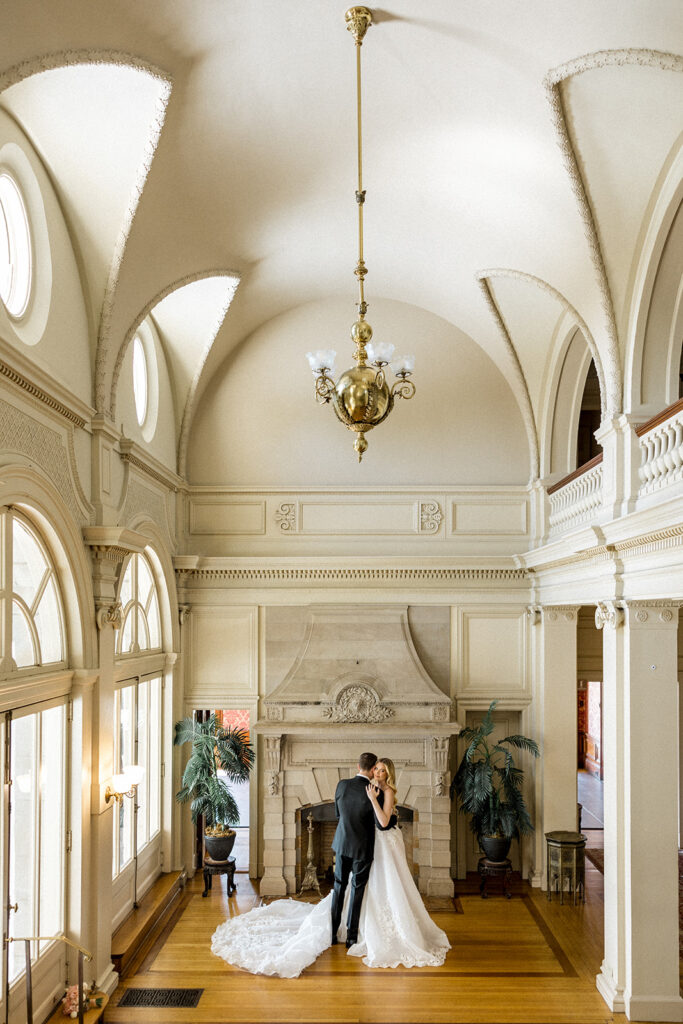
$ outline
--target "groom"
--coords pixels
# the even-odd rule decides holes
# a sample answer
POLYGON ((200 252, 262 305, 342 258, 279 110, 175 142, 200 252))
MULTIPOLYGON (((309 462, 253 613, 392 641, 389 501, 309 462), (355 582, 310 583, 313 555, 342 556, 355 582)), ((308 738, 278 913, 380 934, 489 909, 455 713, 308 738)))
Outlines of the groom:
POLYGON ((361 905, 374 853, 375 831, 375 818, 372 805, 367 795, 367 788, 373 776, 373 770, 378 758, 372 753, 361 753, 358 763, 358 774, 353 778, 339 780, 335 795, 335 807, 338 823, 332 845, 336 855, 334 887, 332 905, 332 944, 337 943, 337 932, 340 925, 345 893, 349 878, 352 872, 352 888, 347 921, 346 948, 357 943, 361 905))

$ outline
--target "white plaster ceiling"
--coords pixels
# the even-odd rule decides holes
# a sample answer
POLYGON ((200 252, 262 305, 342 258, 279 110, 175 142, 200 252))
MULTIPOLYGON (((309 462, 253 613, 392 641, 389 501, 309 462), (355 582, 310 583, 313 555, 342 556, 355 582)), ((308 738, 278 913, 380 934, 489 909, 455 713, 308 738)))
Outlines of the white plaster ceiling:
MULTIPOLYGON (((118 0, 114 5, 88 0, 4 0, 3 19, 13 30, 0 34, 0 84, 36 67, 37 58, 59 53, 126 54, 168 77, 171 87, 161 130, 126 238, 112 303, 98 399, 109 403, 116 356, 138 317, 174 283, 204 272, 235 272, 242 281, 197 382, 199 398, 225 390, 214 375, 231 373, 231 353, 258 337, 261 326, 308 302, 348 301, 349 325, 355 314, 355 72, 353 43, 344 26, 344 5, 325 0, 253 0, 240 6, 219 1, 118 0)), ((504 315, 524 378, 507 371, 514 360, 476 277, 488 268, 512 269, 545 281, 577 311, 609 364, 610 329, 600 282, 543 81, 547 73, 586 54, 615 50, 683 52, 683 4, 674 0, 580 0, 515 3, 504 0, 424 0, 418 5, 394 0, 380 10, 363 46, 367 293, 370 320, 379 338, 383 327, 372 314, 379 299, 399 301, 425 311, 425 332, 434 314, 474 341, 502 369, 522 411, 527 387, 537 408, 550 339, 551 305, 520 280, 505 286, 504 315)), ((44 73, 6 90, 2 101, 22 123, 49 165, 95 301, 111 268, 122 205, 134 184, 141 144, 153 137, 162 85, 139 70, 101 87, 110 68, 44 73)), ((627 59, 620 66, 575 68, 558 87, 604 255, 619 330, 634 246, 664 163, 680 135, 682 75, 675 71, 630 66, 627 59)), ((186 344, 192 313, 175 302, 161 326, 174 380, 191 378, 202 343, 186 344)), ((429 352, 436 365, 444 356, 443 337, 429 352)), ((346 334, 325 343, 345 352, 346 334)), ((423 401, 422 416, 435 416, 433 402, 423 401)), ((302 361, 286 373, 308 373, 302 361)), ((318 414, 311 396, 310 421, 318 414)))

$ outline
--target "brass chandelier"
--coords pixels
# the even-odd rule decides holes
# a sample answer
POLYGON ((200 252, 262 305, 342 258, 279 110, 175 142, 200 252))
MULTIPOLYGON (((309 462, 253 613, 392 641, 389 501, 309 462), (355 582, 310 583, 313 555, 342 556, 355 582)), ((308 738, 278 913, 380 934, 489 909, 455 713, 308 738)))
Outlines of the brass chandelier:
POLYGON ((364 295, 364 281, 367 271, 363 256, 363 212, 366 193, 362 185, 361 58, 361 49, 364 37, 372 22, 371 10, 362 6, 349 8, 345 15, 347 29, 353 34, 356 48, 358 183, 355 195, 358 211, 358 258, 354 273, 359 286, 358 318, 351 328, 351 338, 355 345, 354 357, 356 365, 342 373, 337 382, 334 381, 336 351, 330 349, 306 353, 315 378, 315 394, 320 405, 331 402, 338 418, 346 427, 357 435, 354 444, 359 463, 368 447, 366 433, 385 420, 391 411, 396 398, 411 399, 415 392, 415 384, 409 379, 413 371, 415 360, 413 355, 394 357, 394 345, 384 342, 372 343, 373 328, 364 320, 368 307, 364 295), (390 387, 385 369, 390 364, 396 379, 390 387))

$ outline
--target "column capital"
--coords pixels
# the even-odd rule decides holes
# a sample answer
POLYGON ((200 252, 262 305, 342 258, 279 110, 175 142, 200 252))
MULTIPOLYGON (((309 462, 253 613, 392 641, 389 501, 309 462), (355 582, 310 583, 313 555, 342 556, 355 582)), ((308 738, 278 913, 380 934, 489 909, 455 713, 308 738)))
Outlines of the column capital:
POLYGON ((624 620, 624 611, 622 606, 613 601, 597 602, 595 614, 595 625, 598 630, 608 627, 615 629, 623 624, 624 620))
POLYGON ((543 623, 558 624, 565 624, 577 621, 578 607, 571 605, 544 605, 540 609, 543 623))

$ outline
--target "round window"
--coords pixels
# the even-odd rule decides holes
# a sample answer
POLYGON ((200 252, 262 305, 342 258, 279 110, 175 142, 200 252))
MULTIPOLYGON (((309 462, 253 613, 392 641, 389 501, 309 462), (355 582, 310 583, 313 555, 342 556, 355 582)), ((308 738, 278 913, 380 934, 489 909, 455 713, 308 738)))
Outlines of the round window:
POLYGON ((0 298, 8 311, 13 317, 20 318, 26 310, 30 298, 32 274, 32 259, 31 238, 28 219, 24 202, 21 193, 14 180, 9 174, 3 171, 0 175, 0 298))
POLYGON ((133 384, 134 396, 137 419, 140 426, 144 424, 147 415, 148 399, 148 383, 147 362, 143 344, 141 338, 136 333, 133 343, 133 384))

